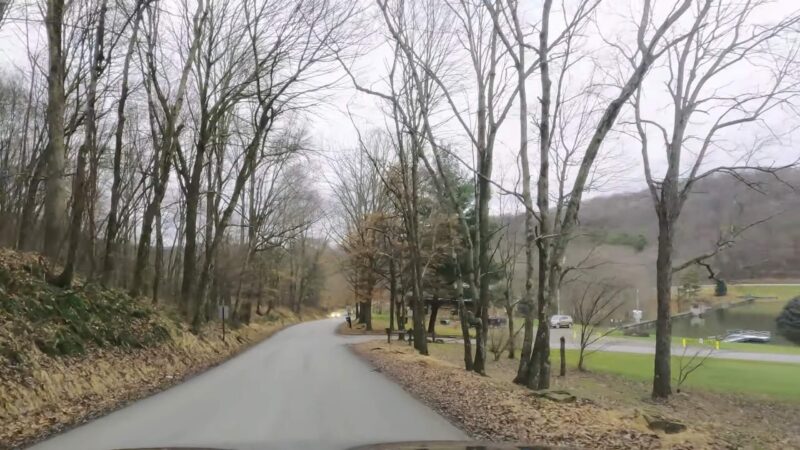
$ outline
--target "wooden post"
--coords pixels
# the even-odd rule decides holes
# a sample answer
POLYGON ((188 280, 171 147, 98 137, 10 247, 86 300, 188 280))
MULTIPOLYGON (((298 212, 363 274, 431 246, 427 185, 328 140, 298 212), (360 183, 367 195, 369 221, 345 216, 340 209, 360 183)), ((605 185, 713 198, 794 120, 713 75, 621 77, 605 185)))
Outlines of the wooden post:
POLYGON ((565 347, 565 338, 562 336, 560 339, 560 377, 564 377, 566 373, 565 347))

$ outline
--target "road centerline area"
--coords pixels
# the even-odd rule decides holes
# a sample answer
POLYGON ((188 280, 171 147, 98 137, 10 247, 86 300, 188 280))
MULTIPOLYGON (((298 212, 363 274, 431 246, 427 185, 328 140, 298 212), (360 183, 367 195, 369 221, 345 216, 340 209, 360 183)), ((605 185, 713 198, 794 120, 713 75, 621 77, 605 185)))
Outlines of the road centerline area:
POLYGON ((361 360, 348 349, 347 342, 360 339, 333 334, 339 320, 324 320, 294 325, 229 361, 181 384, 34 446, 33 450, 102 450, 164 446, 195 446, 231 449, 340 449, 377 442, 466 439, 464 433, 361 360))

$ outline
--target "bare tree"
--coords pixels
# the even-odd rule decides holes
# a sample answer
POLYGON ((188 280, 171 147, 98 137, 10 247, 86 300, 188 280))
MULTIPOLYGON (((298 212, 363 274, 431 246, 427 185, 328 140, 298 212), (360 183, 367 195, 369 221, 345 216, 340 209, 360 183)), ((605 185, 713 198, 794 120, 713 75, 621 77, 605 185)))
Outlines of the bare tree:
MULTIPOLYGON (((675 228, 683 207, 698 182, 715 174, 727 174, 746 182, 742 172, 753 170, 776 174, 780 167, 758 164, 758 153, 764 142, 724 146, 725 132, 746 125, 761 126, 774 133, 766 123, 770 113, 796 95, 798 85, 789 76, 796 68, 798 48, 796 34, 792 29, 800 19, 796 12, 775 23, 760 23, 757 18, 758 11, 768 8, 768 2, 753 0, 732 4, 708 0, 696 3, 688 30, 675 31, 681 41, 680 45, 669 48, 665 62, 666 81, 662 84, 670 98, 669 108, 672 113, 669 120, 648 119, 645 115, 646 92, 656 92, 655 88, 640 85, 632 99, 635 111, 636 136, 640 139, 645 178, 659 222, 658 253, 656 272, 658 312, 657 316, 655 365, 652 396, 657 399, 667 398, 671 393, 670 357, 671 337, 671 287, 673 273, 695 264, 703 263, 731 244, 731 238, 721 238, 712 251, 678 264, 673 262, 675 228), (653 129, 662 141, 657 151, 666 153, 667 168, 662 178, 657 178, 651 165, 651 149, 649 131, 653 129), (729 83, 729 75, 736 70, 750 70, 759 81, 756 86, 746 86, 742 83, 729 83), (709 156, 715 150, 727 151, 740 161, 732 165, 710 167, 713 163, 709 156)), ((658 117, 668 117, 660 109, 658 117)))
POLYGON ((333 192, 342 213, 344 231, 340 239, 344 249, 348 254, 349 278, 360 305, 358 319, 365 323, 367 330, 372 330, 371 312, 372 302, 372 292, 375 287, 380 266, 385 258, 379 252, 380 245, 386 238, 380 223, 389 212, 389 195, 381 179, 380 168, 371 162, 371 157, 382 162, 387 162, 390 144, 382 133, 376 131, 365 137, 362 143, 366 148, 344 153, 333 163, 335 170, 335 178, 332 182, 333 192))
POLYGON ((106 226, 104 258, 101 273, 101 282, 108 284, 114 271, 118 249, 117 239, 121 221, 120 212, 120 203, 122 195, 123 176, 122 167, 125 125, 126 119, 126 107, 130 92, 130 76, 131 62, 136 52, 137 41, 144 8, 144 0, 140 0, 136 3, 133 23, 126 53, 123 62, 119 96, 117 100, 117 121, 114 134, 114 153, 112 167, 112 183, 110 197, 110 203, 106 226))
POLYGON ((585 371, 585 358, 595 352, 598 348, 590 348, 615 330, 614 327, 608 327, 609 320, 619 311, 623 304, 619 297, 621 289, 606 283, 587 282, 580 298, 576 300, 573 306, 573 317, 580 326, 579 335, 579 356, 578 367, 579 371, 585 371))
POLYGON ((203 0, 199 0, 191 19, 188 34, 188 47, 174 94, 169 92, 163 84, 162 72, 164 68, 156 62, 156 46, 160 16, 158 9, 148 5, 146 9, 148 17, 148 22, 145 33, 147 44, 146 54, 143 62, 145 66, 145 85, 148 95, 148 107, 154 149, 151 172, 152 196, 144 212, 133 275, 131 294, 138 295, 141 291, 144 283, 145 271, 149 262, 150 246, 154 221, 165 195, 170 174, 173 155, 179 145, 180 135, 184 127, 179 123, 186 96, 188 80, 198 52, 204 31, 207 14, 203 0))
POLYGON ((64 0, 47 0, 45 23, 48 41, 48 70, 47 74, 48 86, 47 118, 48 142, 45 152, 46 167, 45 171, 46 185, 44 217, 44 255, 55 259, 58 255, 65 228, 67 204, 67 184, 65 170, 66 147, 65 143, 64 120, 66 96, 64 82, 66 74, 63 47, 63 28, 65 4, 64 0))
MULTIPOLYGON (((498 130, 510 110, 515 92, 510 86, 509 77, 504 69, 507 61, 502 57, 499 40, 488 13, 479 2, 454 2, 443 5, 428 5, 427 15, 449 18, 437 23, 429 20, 427 24, 429 32, 434 31, 436 36, 448 32, 442 29, 452 23, 456 24, 451 31, 458 37, 460 48, 471 63, 470 74, 476 105, 474 110, 460 108, 455 98, 454 87, 448 83, 442 65, 443 61, 441 57, 430 59, 430 49, 443 49, 429 38, 427 45, 419 49, 411 38, 402 13, 403 4, 391 5, 385 1, 378 1, 386 26, 398 50, 409 63, 411 79, 423 92, 423 76, 431 81, 460 125, 476 155, 477 167, 472 169, 476 175, 476 190, 477 232, 474 239, 475 284, 478 291, 475 314, 479 319, 476 336, 476 348, 473 370, 484 374, 486 357, 486 335, 488 324, 489 282, 483 278, 490 273, 491 260, 490 251, 489 202, 491 197, 493 152, 498 130)), ((432 111, 429 105, 421 110, 425 135, 434 150, 444 150, 435 138, 430 124, 432 111)))
POLYGON ((54 282, 60 286, 69 287, 73 281, 78 250, 81 238, 81 233, 87 201, 90 196, 89 184, 95 181, 87 173, 87 160, 92 156, 97 154, 97 133, 98 123, 96 110, 98 93, 98 80, 108 63, 105 52, 107 0, 102 0, 97 13, 98 17, 92 49, 89 80, 86 95, 84 127, 85 134, 83 144, 78 148, 76 175, 73 182, 71 219, 69 226, 67 255, 63 270, 54 282))
POLYGON ((678 373, 676 379, 676 389, 679 394, 681 391, 681 387, 688 379, 691 374, 704 366, 707 360, 711 357, 714 352, 713 348, 698 349, 693 351, 686 345, 678 359, 678 373), (686 354, 690 354, 688 358, 686 354))
MULTIPOLYGON (((638 23, 637 41, 632 72, 624 75, 620 90, 603 106, 599 108, 599 118, 595 120, 591 137, 585 145, 570 188, 566 189, 567 194, 555 217, 550 218, 549 185, 549 160, 552 110, 549 102, 550 94, 544 92, 551 89, 549 64, 540 63, 543 92, 541 111, 539 116, 540 162, 537 202, 539 226, 536 242, 539 254, 538 327, 530 359, 527 365, 525 383, 529 386, 542 389, 549 387, 550 373, 548 312, 553 293, 558 289, 567 247, 575 232, 581 202, 602 145, 625 104, 638 88, 654 62, 666 51, 678 43, 681 38, 667 39, 666 34, 691 5, 691 0, 681 0, 674 3, 660 22, 654 22, 652 0, 645 0, 642 5, 641 17, 638 23)), ((542 61, 549 60, 550 38, 546 32, 540 32, 539 55, 542 61)), ((550 12, 546 11, 541 28, 546 30, 550 12)))

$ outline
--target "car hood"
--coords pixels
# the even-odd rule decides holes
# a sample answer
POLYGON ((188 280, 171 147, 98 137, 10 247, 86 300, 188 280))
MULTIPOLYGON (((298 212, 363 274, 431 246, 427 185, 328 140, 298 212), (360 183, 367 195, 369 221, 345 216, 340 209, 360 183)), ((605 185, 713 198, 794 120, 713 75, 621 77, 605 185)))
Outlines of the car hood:
MULTIPOLYGON (((567 447, 557 447, 542 445, 533 445, 506 443, 493 443, 469 441, 414 441, 412 442, 382 443, 354 447, 348 450, 557 450, 570 449, 567 447)), ((198 447, 158 447, 154 448, 142 448, 116 449, 119 450, 237 450, 228 448, 226 449, 198 447)), ((312 447, 308 450, 327 450, 328 448, 323 444, 318 447, 312 447)))
POLYGON ((557 447, 542 445, 514 444, 515 443, 496 443, 465 441, 440 441, 424 442, 407 442, 379 444, 355 447, 349 450, 548 450, 567 449, 567 447, 557 447))

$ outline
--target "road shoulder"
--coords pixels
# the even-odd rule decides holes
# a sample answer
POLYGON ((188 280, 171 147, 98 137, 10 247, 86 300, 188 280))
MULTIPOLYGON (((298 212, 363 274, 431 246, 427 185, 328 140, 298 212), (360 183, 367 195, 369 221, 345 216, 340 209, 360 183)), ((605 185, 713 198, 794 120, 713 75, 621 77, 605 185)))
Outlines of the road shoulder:
POLYGON ((406 346, 373 341, 353 345, 354 351, 419 399, 463 429, 475 439, 495 442, 506 441, 545 445, 559 445, 586 448, 660 448, 666 445, 673 448, 689 448, 710 443, 711 438, 693 429, 680 437, 660 435, 649 430, 641 416, 623 414, 618 411, 600 406, 594 401, 579 399, 571 403, 559 403, 535 397, 531 391, 504 380, 481 376, 439 359, 417 355, 406 346))

